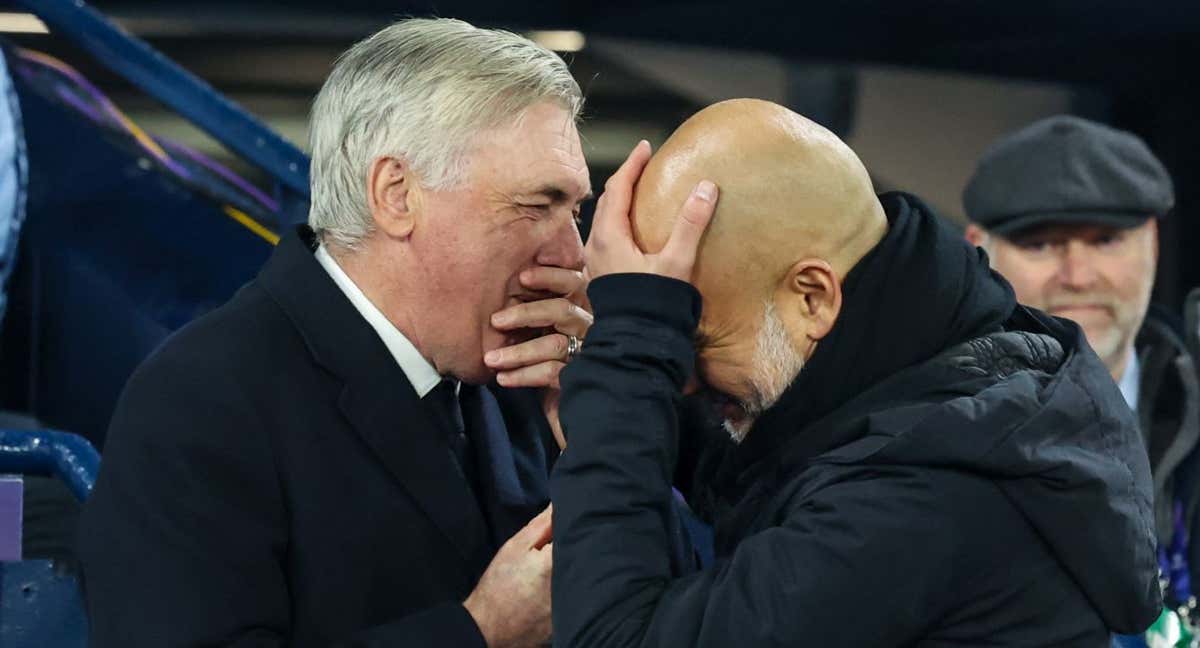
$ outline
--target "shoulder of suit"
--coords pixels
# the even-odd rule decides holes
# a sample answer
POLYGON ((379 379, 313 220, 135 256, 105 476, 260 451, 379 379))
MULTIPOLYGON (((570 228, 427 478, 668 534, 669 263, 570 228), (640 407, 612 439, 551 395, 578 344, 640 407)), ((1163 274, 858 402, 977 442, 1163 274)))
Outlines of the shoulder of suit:
POLYGON ((183 367, 193 370, 219 373, 254 371, 278 372, 278 362, 295 355, 303 343, 283 311, 256 282, 252 281, 244 286, 226 303, 188 323, 170 336, 143 364, 142 370, 153 370, 164 367, 183 367))

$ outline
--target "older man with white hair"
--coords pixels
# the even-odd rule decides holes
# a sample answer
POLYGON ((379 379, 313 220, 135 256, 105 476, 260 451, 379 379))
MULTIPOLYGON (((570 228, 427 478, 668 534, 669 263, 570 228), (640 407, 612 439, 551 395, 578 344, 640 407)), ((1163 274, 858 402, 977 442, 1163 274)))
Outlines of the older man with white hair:
POLYGON ((312 203, 309 222, 284 238, 260 275, 225 305, 183 329, 142 365, 127 385, 111 425, 103 468, 82 520, 81 548, 94 646, 251 645, 535 645, 549 640, 549 517, 547 469, 556 458, 557 375, 592 320, 576 301, 582 291, 582 245, 576 223, 580 204, 591 192, 575 123, 583 97, 561 58, 519 36, 450 20, 411 20, 392 25, 358 44, 339 59, 314 105, 312 116, 312 203))

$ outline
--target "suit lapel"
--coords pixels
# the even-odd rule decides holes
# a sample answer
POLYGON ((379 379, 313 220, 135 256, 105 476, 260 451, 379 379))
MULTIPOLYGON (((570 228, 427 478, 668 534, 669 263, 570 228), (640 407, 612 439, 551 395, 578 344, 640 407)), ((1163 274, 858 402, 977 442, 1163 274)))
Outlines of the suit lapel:
POLYGON ((384 344, 312 255, 312 232, 301 225, 296 236, 285 237, 258 279, 266 290, 276 299, 303 337, 316 362, 340 378, 343 387, 337 404, 352 428, 392 476, 407 491, 430 520, 456 548, 475 577, 480 574, 492 555, 487 528, 474 496, 456 466, 447 441, 384 344))
POLYGON ((382 381, 371 383, 354 380, 345 384, 338 404, 354 429, 398 482, 403 485, 425 513, 450 541, 470 566, 479 574, 492 555, 488 531, 474 496, 455 463, 445 437, 402 375, 399 381, 382 381))

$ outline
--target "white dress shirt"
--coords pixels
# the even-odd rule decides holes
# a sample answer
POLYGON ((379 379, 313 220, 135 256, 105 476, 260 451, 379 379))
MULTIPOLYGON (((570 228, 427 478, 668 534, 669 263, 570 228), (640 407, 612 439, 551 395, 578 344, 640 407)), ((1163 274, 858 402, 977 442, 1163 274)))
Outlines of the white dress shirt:
POLYGON ((400 330, 395 327, 369 299, 337 263, 322 244, 315 253, 315 257, 356 309, 377 333, 400 367, 415 390, 418 396, 422 398, 441 382, 442 378, 434 367, 420 353, 400 330))
POLYGON ((1138 398, 1140 390, 1140 363, 1135 351, 1131 351, 1130 357, 1118 386, 1127 403, 1135 414, 1138 410, 1138 398))

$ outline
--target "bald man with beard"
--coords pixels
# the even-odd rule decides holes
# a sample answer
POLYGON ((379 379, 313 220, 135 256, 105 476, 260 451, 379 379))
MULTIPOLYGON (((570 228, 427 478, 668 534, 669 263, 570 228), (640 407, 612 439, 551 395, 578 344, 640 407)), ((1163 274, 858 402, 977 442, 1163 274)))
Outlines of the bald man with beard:
POLYGON ((738 99, 709 107, 682 125, 652 160, 648 145, 641 143, 605 187, 585 254, 595 321, 582 352, 563 372, 561 415, 567 446, 550 479, 554 516, 553 626, 555 646, 1105 646, 1112 631, 1140 632, 1160 614, 1147 459, 1127 406, 1077 326, 1016 305, 1010 285, 988 269, 987 260, 912 195, 875 194, 865 168, 850 149, 827 130, 777 105, 738 99), (696 475, 688 499, 714 519, 717 563, 692 575, 671 572, 672 482, 678 475, 696 475), (682 465, 701 433, 680 428, 683 393, 697 388, 717 409, 730 435, 708 443, 698 465, 682 465))

